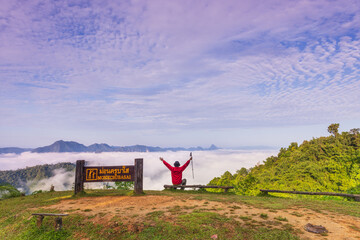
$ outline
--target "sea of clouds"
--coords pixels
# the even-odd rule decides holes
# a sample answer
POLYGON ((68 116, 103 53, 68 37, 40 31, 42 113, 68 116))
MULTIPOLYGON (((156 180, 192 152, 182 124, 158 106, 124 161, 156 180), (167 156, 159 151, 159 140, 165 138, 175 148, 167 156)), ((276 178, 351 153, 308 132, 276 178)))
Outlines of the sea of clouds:
MULTIPOLYGON (((133 152, 115 152, 93 153, 37 153, 25 152, 21 154, 0 154, 0 170, 14 170, 22 168, 45 164, 52 164, 62 162, 70 162, 74 163, 78 160, 86 160, 86 165, 91 166, 96 166, 133 165, 135 158, 144 158, 144 190, 162 190, 164 184, 171 184, 171 179, 170 172, 158 158, 161 157, 172 165, 175 161, 179 161, 183 165, 189 158, 189 152, 182 151, 178 152, 172 152, 149 152, 145 153, 133 152)), ((192 176, 192 168, 191 163, 183 173, 183 178, 187 178, 187 184, 206 184, 215 177, 219 177, 226 171, 234 173, 243 167, 250 168, 262 163, 268 157, 275 154, 275 151, 263 150, 252 151, 236 150, 218 150, 214 151, 201 151, 193 152, 193 159, 194 179, 192 176)), ((63 169, 54 170, 52 177, 35 182, 26 182, 26 192, 29 193, 39 190, 49 190, 52 184, 57 191, 64 190, 70 190, 74 182, 74 172, 67 172, 63 169)), ((103 187, 103 183, 86 183, 84 188, 96 188, 103 187)))

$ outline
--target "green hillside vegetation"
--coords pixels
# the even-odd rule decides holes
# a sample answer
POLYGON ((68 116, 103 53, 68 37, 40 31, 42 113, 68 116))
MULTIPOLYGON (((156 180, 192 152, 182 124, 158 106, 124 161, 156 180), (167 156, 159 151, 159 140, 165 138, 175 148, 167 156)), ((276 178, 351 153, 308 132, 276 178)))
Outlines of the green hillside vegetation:
POLYGON ((14 187, 9 184, 0 183, 0 199, 4 199, 13 197, 17 197, 21 196, 21 195, 20 191, 19 191, 14 187))
MULTIPOLYGON (((360 193, 360 133, 358 128, 352 129, 348 132, 338 133, 339 124, 332 124, 327 128, 331 136, 315 138, 309 141, 304 141, 300 146, 296 143, 292 143, 286 148, 281 148, 277 156, 272 156, 266 159, 263 164, 260 164, 250 169, 243 168, 237 171, 234 175, 227 171, 221 177, 217 177, 210 181, 209 185, 218 185, 223 186, 227 185, 234 186, 236 194, 245 195, 256 195, 260 193, 259 189, 267 189, 297 191, 326 192, 336 192, 358 194, 360 193)), ((292 197, 301 197, 298 195, 292 195, 292 197)))
POLYGON ((17 188, 27 189, 26 182, 31 181, 36 181, 53 176, 53 171, 57 169, 64 169, 67 171, 74 171, 75 167, 75 164, 67 162, 52 164, 38 165, 33 167, 29 167, 22 169, 14 170, 0 171, 0 183, 7 183, 17 188))

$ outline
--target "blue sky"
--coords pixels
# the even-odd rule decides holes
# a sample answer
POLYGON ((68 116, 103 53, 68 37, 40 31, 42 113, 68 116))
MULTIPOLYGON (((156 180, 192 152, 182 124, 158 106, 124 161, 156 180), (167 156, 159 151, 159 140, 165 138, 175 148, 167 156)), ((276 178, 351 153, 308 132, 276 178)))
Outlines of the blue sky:
POLYGON ((360 127, 360 4, 356 1, 301 1, 74 1, 12 1, 0 0, 0 147, 16 146, 33 147, 47 145, 59 139, 77 141, 87 145, 96 142, 105 142, 112 145, 124 145, 141 144, 164 146, 207 146, 213 143, 222 147, 265 145, 280 147, 314 137, 327 135, 327 126, 332 123, 340 123, 340 132, 360 127))

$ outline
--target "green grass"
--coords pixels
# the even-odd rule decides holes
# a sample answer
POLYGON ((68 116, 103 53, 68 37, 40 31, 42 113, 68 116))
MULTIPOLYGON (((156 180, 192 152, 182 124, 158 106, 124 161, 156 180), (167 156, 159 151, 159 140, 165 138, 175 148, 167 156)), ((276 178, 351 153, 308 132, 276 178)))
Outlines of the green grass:
POLYGON ((287 222, 288 221, 287 218, 279 216, 277 217, 275 217, 273 218, 279 221, 283 221, 287 222))
POLYGON ((349 227, 356 231, 360 232, 360 228, 356 226, 352 225, 349 227))
MULTIPOLYGON (((116 216, 107 224, 103 223, 99 224, 93 223, 93 219, 101 217, 97 215, 85 216, 80 213, 71 212, 69 216, 63 218, 63 230, 56 232, 53 225, 54 217, 45 217, 41 228, 36 227, 36 218, 30 215, 35 212, 60 212, 55 209, 42 208, 57 203, 61 200, 66 199, 72 204, 77 199, 82 197, 115 196, 132 196, 131 191, 107 190, 93 190, 79 196, 74 197, 70 191, 64 192, 45 192, 34 195, 17 197, 0 201, 0 239, 137 239, 179 239, 179 235, 183 239, 209 239, 212 235, 217 234, 219 239, 299 239, 295 234, 294 230, 290 224, 286 224, 285 218, 277 217, 275 221, 267 221, 267 214, 260 214, 261 222, 254 221, 250 216, 234 216, 230 217, 216 213, 203 207, 211 202, 220 202, 230 205, 227 210, 242 209, 238 205, 242 204, 270 211, 289 209, 295 215, 295 209, 303 208, 324 212, 328 211, 345 215, 360 217, 360 203, 356 202, 329 200, 325 201, 304 199, 287 199, 266 196, 258 197, 240 196, 232 194, 200 192, 192 191, 146 191, 145 196, 156 195, 173 196, 183 202, 193 199, 206 201, 198 206, 185 207, 175 206, 165 210, 155 210, 146 214, 139 222, 135 222, 130 225, 125 221, 126 217, 115 211, 116 216), (271 226, 283 226, 279 229, 275 229, 271 226)), ((81 212, 91 212, 91 210, 85 209, 81 212)), ((359 231, 356 226, 351 227, 359 231)))
POLYGON ((244 221, 250 221, 251 219, 251 217, 247 216, 239 216, 240 219, 244 221))
POLYGON ((302 214, 297 212, 293 212, 289 214, 299 217, 305 216, 302 214))

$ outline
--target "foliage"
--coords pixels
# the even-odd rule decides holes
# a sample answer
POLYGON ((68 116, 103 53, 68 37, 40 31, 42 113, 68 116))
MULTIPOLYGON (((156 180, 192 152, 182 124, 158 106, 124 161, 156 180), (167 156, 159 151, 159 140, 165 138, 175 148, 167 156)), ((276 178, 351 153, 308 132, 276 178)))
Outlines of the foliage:
POLYGON ((21 196, 21 193, 16 188, 9 184, 0 184, 0 199, 4 199, 9 198, 21 196))
POLYGON ((23 169, 14 170, 0 171, 0 182, 8 183, 12 185, 17 188, 26 188, 28 187, 24 184, 29 181, 36 181, 53 176, 53 171, 56 169, 65 169, 65 171, 74 171, 75 167, 74 163, 64 162, 63 163, 51 164, 39 165, 32 167, 27 167, 23 169))
POLYGON ((128 181, 123 181, 119 182, 115 182, 116 189, 121 190, 133 190, 134 188, 134 182, 128 181))
POLYGON ((360 136, 359 129, 353 129, 348 132, 337 133, 338 124, 331 124, 328 131, 333 135, 326 137, 313 138, 312 140, 303 142, 300 146, 296 143, 292 143, 286 148, 281 148, 277 156, 271 156, 264 161, 264 164, 258 165, 247 171, 243 169, 239 170, 232 176, 228 171, 223 176, 212 179, 209 184, 222 186, 227 185, 234 186, 237 194, 250 195, 256 195, 260 193, 259 189, 293 190, 300 191, 323 192, 331 192, 360 193, 360 136))
POLYGON ((339 124, 337 123, 335 124, 333 124, 329 125, 328 130, 329 133, 335 136, 339 135, 338 134, 338 132, 339 124))

